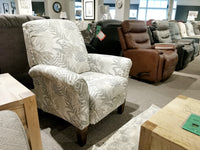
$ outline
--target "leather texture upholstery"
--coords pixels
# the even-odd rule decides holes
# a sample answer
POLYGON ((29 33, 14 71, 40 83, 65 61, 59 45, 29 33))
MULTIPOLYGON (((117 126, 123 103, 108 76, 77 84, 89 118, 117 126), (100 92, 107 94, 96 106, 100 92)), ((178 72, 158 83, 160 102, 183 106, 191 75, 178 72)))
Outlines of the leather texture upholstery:
POLYGON ((154 20, 156 21, 152 21, 152 28, 154 29, 153 32, 155 39, 156 42, 163 43, 172 43, 172 41, 169 29, 169 25, 168 21, 164 21, 154 20))
POLYGON ((119 39, 118 35, 117 28, 118 27, 121 25, 121 21, 117 20, 103 20, 96 23, 96 26, 100 26, 101 27, 101 31, 105 34, 106 37, 101 41, 96 37, 96 35, 95 33, 90 43, 86 45, 89 53, 94 53, 103 54, 119 56, 121 55, 121 48, 119 39))
POLYGON ((43 18, 33 16, 17 15, 0 15, 0 73, 9 73, 13 76, 19 81, 27 87, 29 88, 33 88, 33 85, 32 80, 28 74, 29 67, 27 57, 26 51, 23 34, 22 28, 22 24, 31 20, 41 19, 43 18))
POLYGON ((161 50, 153 49, 150 43, 150 39, 148 34, 147 27, 144 21, 132 20, 127 20, 122 23, 122 24, 120 28, 118 28, 118 30, 120 41, 122 46, 123 54, 126 57, 130 58, 132 61, 132 67, 130 73, 130 75, 138 79, 140 79, 152 82, 157 82, 169 78, 175 69, 178 59, 177 53, 174 49, 166 50, 161 50))
POLYGON ((184 68, 192 59, 194 53, 194 49, 193 40, 182 40, 180 34, 179 29, 177 25, 174 21, 169 22, 167 21, 156 20, 152 22, 152 27, 150 28, 154 29, 153 32, 155 38, 158 43, 175 43, 177 48, 178 58, 178 63, 176 67, 176 70, 179 70, 184 68))

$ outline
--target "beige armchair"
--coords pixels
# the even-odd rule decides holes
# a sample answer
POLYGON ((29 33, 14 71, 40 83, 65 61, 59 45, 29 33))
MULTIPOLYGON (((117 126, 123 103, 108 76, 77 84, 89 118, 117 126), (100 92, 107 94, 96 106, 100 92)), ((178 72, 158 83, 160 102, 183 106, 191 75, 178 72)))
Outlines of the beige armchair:
POLYGON ((51 19, 49 20, 43 20, 33 21, 23 24, 23 28, 28 57, 29 64, 31 68, 29 72, 34 81, 35 91, 38 103, 38 107, 47 112, 57 116, 69 122, 77 128, 77 137, 80 145, 84 145, 86 141, 87 131, 89 124, 95 124, 117 108, 122 113, 126 97, 127 91, 128 77, 131 65, 131 60, 127 58, 95 54, 88 54, 82 37, 80 32, 76 25, 73 22, 65 20, 57 20, 51 19))

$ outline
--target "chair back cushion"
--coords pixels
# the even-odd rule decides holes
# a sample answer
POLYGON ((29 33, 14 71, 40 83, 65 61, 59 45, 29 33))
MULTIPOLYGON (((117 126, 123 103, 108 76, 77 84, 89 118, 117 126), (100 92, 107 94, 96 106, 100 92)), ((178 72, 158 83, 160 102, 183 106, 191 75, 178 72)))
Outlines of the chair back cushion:
POLYGON ((23 24, 23 28, 28 57, 29 63, 31 67, 35 65, 42 64, 51 65, 59 67, 66 68, 74 72, 79 73, 85 72, 90 70, 88 62, 88 54, 84 42, 83 38, 77 26, 72 21, 56 19, 51 19, 47 20, 40 20, 28 22, 23 24))
POLYGON ((157 21, 153 21, 152 24, 152 25, 154 29, 153 33, 155 38, 156 38, 156 41, 160 43, 172 43, 172 41, 169 29, 169 23, 168 21, 164 21, 156 20, 157 21))
POLYGON ((182 37, 187 37, 188 36, 187 33, 185 24, 181 22, 178 22, 178 24, 180 31, 182 37))
POLYGON ((195 35, 200 35, 200 28, 198 27, 200 27, 198 22, 197 21, 193 21, 190 23, 192 23, 195 35))
POLYGON ((97 22, 97 25, 96 29, 100 27, 102 32, 107 36, 101 41, 94 35, 94 36, 90 43, 95 49, 95 53, 103 54, 114 55, 120 56, 121 52, 121 47, 118 34, 117 28, 120 27, 121 23, 121 21, 111 19, 113 20, 102 20, 97 22))
POLYGON ((195 35, 194 31, 193 26, 190 22, 189 22, 185 23, 185 24, 187 31, 188 36, 194 36, 195 35))
POLYGON ((181 37, 178 25, 176 22, 169 22, 169 28, 172 40, 173 41, 180 40, 181 38, 181 37))
POLYGON ((151 48, 150 39, 147 31, 147 27, 144 21, 132 20, 127 20, 123 22, 121 26, 122 26, 122 29, 126 43, 127 48, 132 49, 144 48, 146 49, 151 48))

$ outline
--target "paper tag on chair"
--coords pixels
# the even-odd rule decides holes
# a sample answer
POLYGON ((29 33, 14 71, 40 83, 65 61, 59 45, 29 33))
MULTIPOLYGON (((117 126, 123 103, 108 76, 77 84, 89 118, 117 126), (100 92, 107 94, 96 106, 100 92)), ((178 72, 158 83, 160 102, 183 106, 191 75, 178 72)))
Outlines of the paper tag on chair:
POLYGON ((101 31, 97 34, 98 39, 101 41, 107 36, 101 31))

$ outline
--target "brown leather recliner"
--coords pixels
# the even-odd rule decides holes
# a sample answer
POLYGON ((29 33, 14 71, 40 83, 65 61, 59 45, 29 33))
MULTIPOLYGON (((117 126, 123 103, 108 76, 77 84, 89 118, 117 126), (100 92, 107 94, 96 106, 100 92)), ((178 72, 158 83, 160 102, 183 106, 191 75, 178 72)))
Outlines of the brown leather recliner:
POLYGON ((176 65, 178 61, 178 56, 175 47, 172 45, 160 44, 156 46, 151 46, 150 41, 149 34, 148 36, 147 28, 144 21, 132 20, 125 20, 118 29, 119 36, 123 53, 124 56, 130 58, 132 61, 132 67, 130 72, 130 76, 132 76, 138 79, 147 80, 147 81, 156 82, 169 78, 172 73, 174 72, 176 65))

